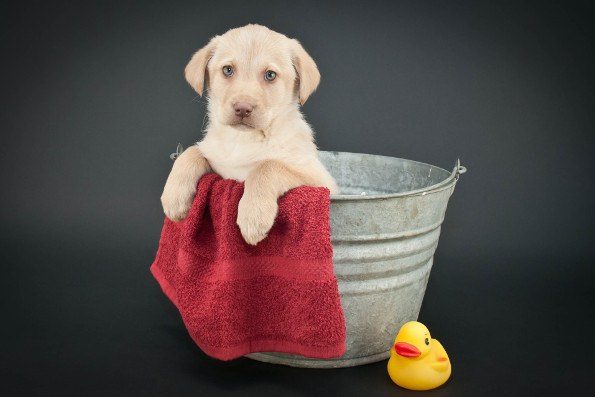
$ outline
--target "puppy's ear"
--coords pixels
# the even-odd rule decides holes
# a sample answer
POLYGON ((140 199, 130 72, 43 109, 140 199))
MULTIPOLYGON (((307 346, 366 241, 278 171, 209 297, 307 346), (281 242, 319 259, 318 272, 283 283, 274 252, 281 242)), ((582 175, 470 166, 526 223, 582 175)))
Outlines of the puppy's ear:
POLYGON ((318 85, 321 77, 316 64, 312 58, 304 49, 300 43, 296 40, 292 38, 292 58, 293 64, 297 72, 299 81, 299 96, 300 104, 304 104, 310 95, 314 92, 318 85))
POLYGON ((214 36, 209 42, 209 43, 195 53, 190 60, 185 69, 185 77, 190 86, 202 96, 204 88, 204 84, 206 73, 207 64, 213 55, 218 41, 218 36, 214 36))

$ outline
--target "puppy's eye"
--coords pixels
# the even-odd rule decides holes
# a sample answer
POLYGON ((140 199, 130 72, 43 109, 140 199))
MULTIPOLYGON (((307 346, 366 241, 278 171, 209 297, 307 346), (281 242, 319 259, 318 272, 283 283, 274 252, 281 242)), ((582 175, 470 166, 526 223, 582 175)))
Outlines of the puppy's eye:
POLYGON ((271 70, 267 70, 265 73, 264 77, 266 81, 273 81, 277 76, 276 72, 275 72, 271 70))
POLYGON ((226 77, 230 77, 233 75, 234 71, 233 67, 229 65, 224 65, 222 69, 223 73, 226 77))

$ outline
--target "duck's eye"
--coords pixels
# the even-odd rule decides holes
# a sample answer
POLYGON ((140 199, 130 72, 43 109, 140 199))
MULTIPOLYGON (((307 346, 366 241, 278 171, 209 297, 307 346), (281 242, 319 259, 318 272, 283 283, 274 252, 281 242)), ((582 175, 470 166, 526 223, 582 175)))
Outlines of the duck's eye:
POLYGON ((430 338, 425 338, 425 344, 428 345, 430 344, 429 339, 430 338))
POLYGON ((276 72, 275 72, 271 70, 267 70, 265 73, 264 77, 266 81, 273 81, 277 76, 276 72))
POLYGON ((224 65, 222 69, 223 73, 226 77, 230 77, 233 75, 234 71, 233 67, 229 65, 224 65))

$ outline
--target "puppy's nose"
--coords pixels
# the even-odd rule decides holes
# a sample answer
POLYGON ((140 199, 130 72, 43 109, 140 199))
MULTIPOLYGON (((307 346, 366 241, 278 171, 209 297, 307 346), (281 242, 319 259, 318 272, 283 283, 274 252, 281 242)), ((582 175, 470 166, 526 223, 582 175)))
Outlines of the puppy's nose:
POLYGON ((243 118, 248 117, 249 117, 254 108, 252 105, 246 102, 235 102, 233 106, 236 116, 243 118))

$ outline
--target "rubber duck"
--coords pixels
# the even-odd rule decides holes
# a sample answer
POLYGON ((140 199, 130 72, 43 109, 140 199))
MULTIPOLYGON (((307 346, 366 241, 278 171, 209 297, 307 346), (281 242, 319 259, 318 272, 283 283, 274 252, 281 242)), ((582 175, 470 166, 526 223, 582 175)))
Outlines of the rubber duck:
POLYGON ((447 381, 451 374, 451 364, 447 354, 441 343, 437 339, 432 339, 429 330, 421 322, 412 321, 404 324, 398 333, 393 346, 390 351, 390 357, 387 367, 390 378, 399 386, 412 390, 429 390, 439 387, 447 381))

